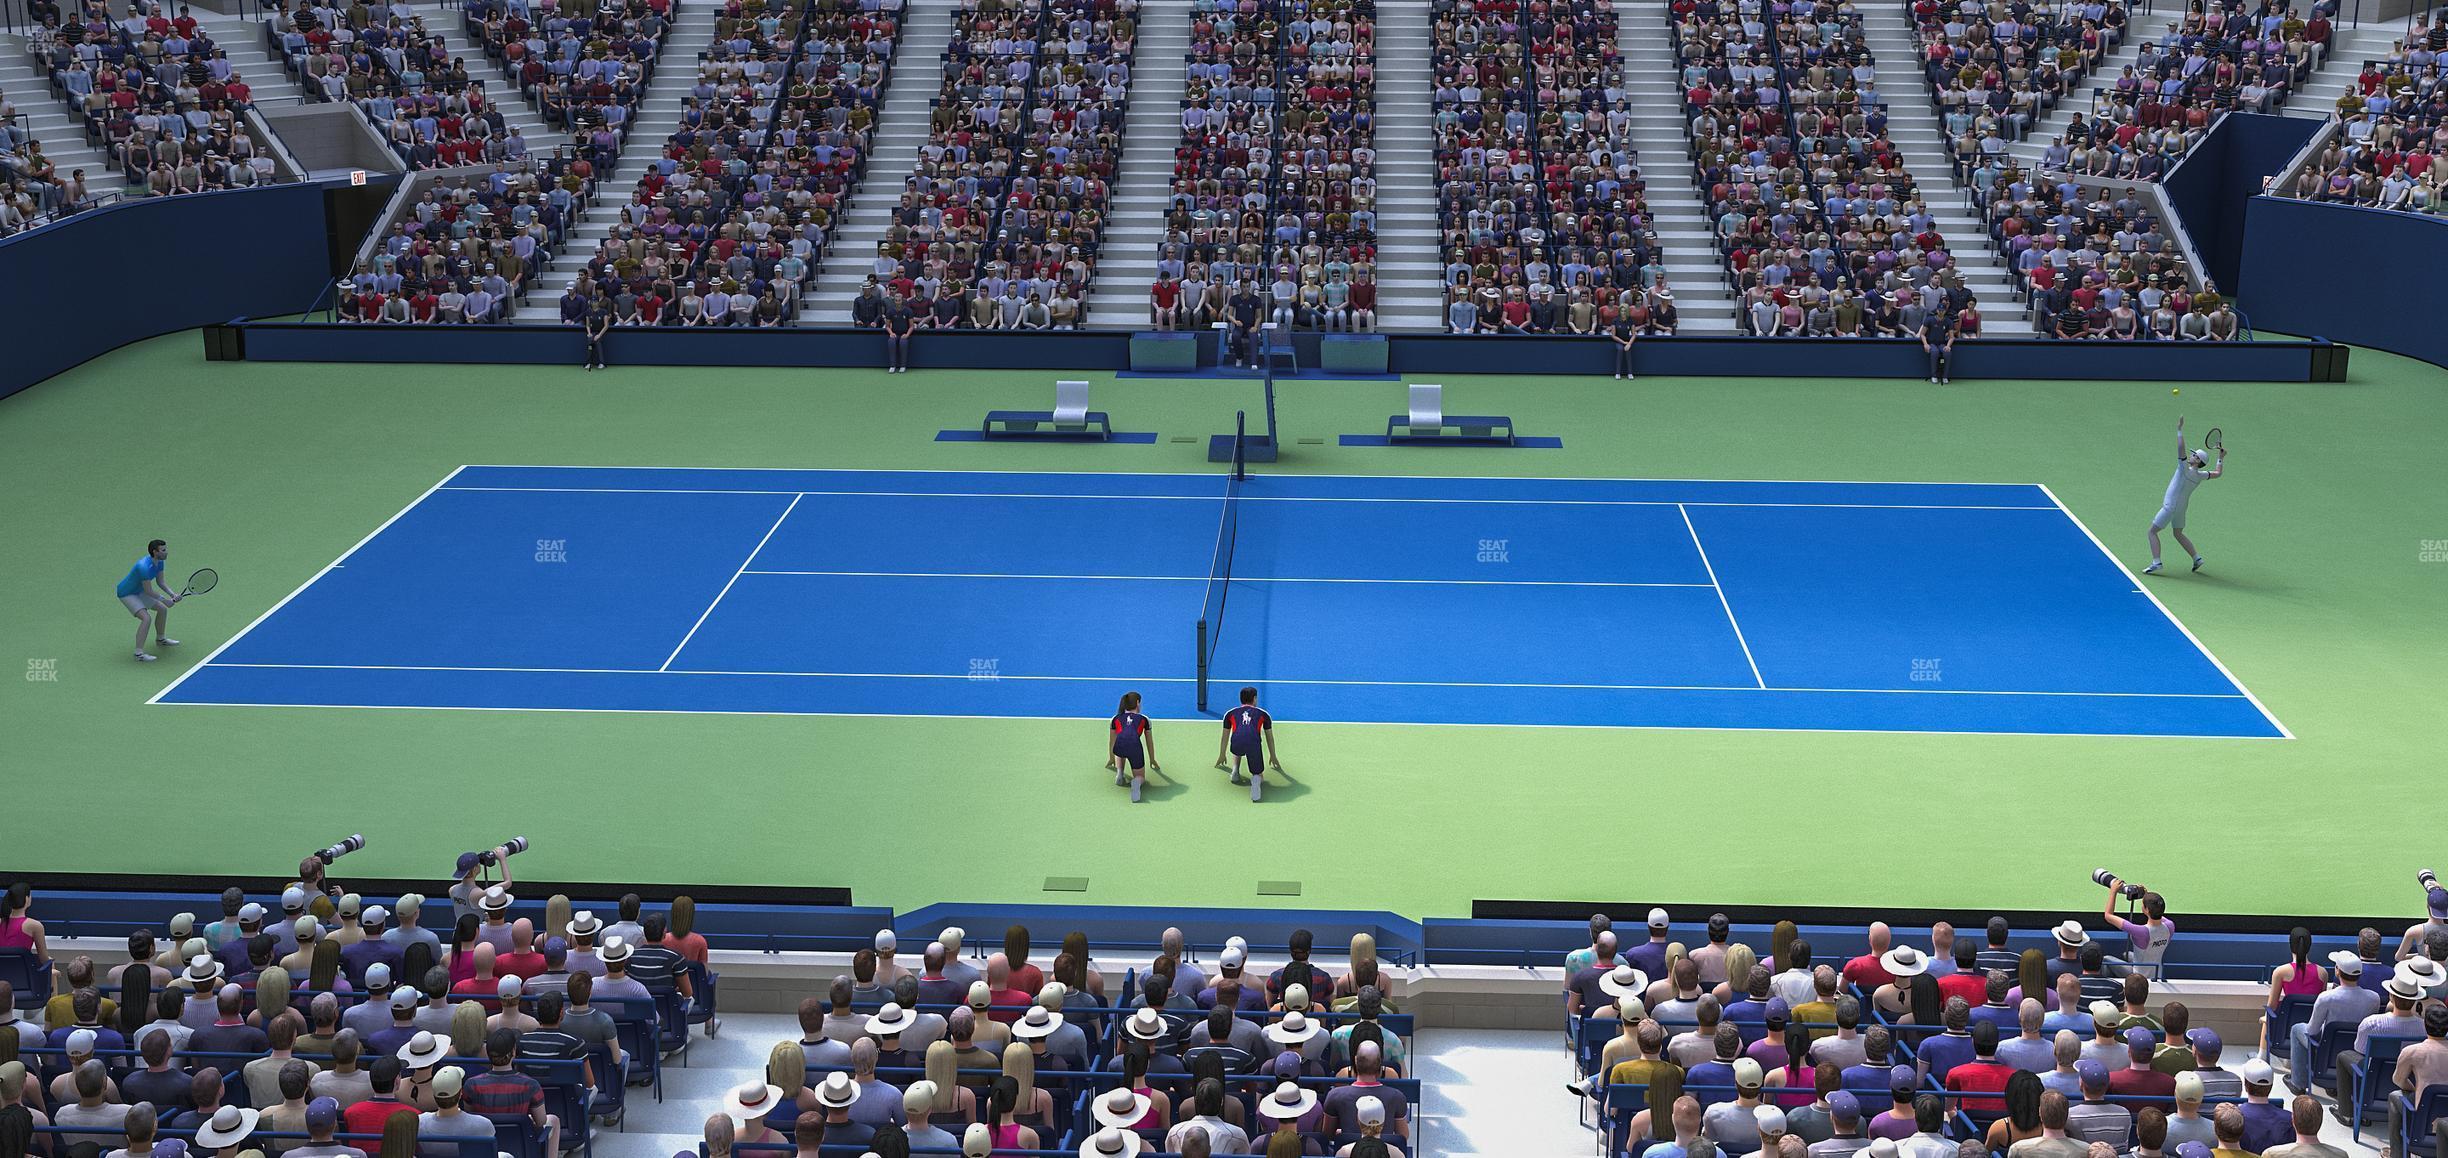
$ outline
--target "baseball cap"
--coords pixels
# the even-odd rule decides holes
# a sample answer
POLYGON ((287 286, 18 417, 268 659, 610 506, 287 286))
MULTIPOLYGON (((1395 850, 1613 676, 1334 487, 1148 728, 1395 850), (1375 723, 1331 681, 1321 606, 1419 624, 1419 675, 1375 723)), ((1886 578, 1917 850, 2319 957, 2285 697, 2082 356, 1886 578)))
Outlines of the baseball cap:
POLYGON ((1744 1056, 1733 1063, 1733 1072, 1736 1086, 1744 1088, 1759 1088, 1763 1083, 1764 1075, 1761 1065, 1755 1060, 1744 1056))
POLYGON ((1860 1114, 1859 1100, 1852 1092, 1840 1089, 1830 1093, 1826 1099, 1829 1115, 1835 1121, 1849 1123, 1859 1122, 1860 1114))
POLYGON ((1650 929, 1657 930, 1663 930, 1669 928, 1670 924, 1668 912, 1662 908, 1652 908, 1647 914, 1647 924, 1650 929))
POLYGON ((365 986, 369 989, 377 989, 388 988, 392 981, 392 971, 388 962, 376 962, 366 968, 364 975, 365 986))
POLYGON ((2177 1158, 2211 1158, 2213 1151, 2208 1145, 2199 1141, 2189 1141, 2179 1145, 2174 1152, 2177 1158))
POLYGON ((395 1011, 412 1010, 417 1006, 420 996, 419 992, 413 987, 403 985, 393 990, 391 997, 391 1006, 395 1011))
POLYGON ((897 952, 897 937, 894 931, 890 929, 884 929, 876 933, 873 942, 873 949, 879 953, 897 952))
POLYGON ((1916 1090, 1920 1085, 1919 1075, 1914 1066, 1907 1065, 1898 1065, 1891 1068, 1889 1078, 1889 1087, 1892 1092, 1904 1092, 1916 1090))
POLYGON ((465 1075, 459 1066, 446 1066, 438 1071, 431 1084, 432 1093, 443 1096, 456 1096, 461 1092, 465 1075))
POLYGON ((2199 1073, 2191 1071, 2186 1071, 2176 1075, 2172 1094, 2178 1102, 2190 1104, 2201 1102, 2205 1095, 2205 1087, 2199 1073))
POLYGON ((337 1125, 340 1114, 339 1106, 335 1099, 328 1097, 318 1097, 308 1103, 305 1113, 305 1125, 309 1131, 329 1129, 337 1125))
POLYGON ((2088 1010, 2096 1025, 2112 1025, 2122 1017, 2122 1010, 2113 1002, 2101 1000, 2092 1002, 2088 1010))
POLYGON ((1228 972, 1240 970, 1245 964, 1247 955, 1241 950, 1236 948, 1228 948, 1223 951, 1219 959, 1220 968, 1228 972))
POLYGON ((2274 1078, 2274 1071, 2267 1061, 2257 1057, 2247 1060, 2240 1068, 2240 1075, 2244 1083, 2249 1086, 2270 1086, 2274 1078))
POLYGON ((1764 1135, 1785 1133, 1787 1129, 1787 1117, 1780 1108, 1768 1105, 1761 1105, 1754 1110, 1758 1131, 1764 1135))
POLYGON ((238 914, 238 918, 242 923, 255 924, 261 923, 267 914, 265 908, 259 903, 249 902, 241 907, 238 914))
POLYGON ((2328 958, 2335 970, 2343 976, 2359 978, 2363 971, 2363 964, 2360 958, 2354 951, 2341 949, 2330 954, 2328 958))
POLYGON ((298 886, 291 886, 282 893, 281 903, 284 910, 294 912, 303 910, 306 905, 306 894, 303 888, 298 886))
POLYGON ((2096 1059, 2085 1058, 2078 1061, 2075 1068, 2079 1080, 2083 1086, 2093 1088, 2105 1088, 2110 1077, 2105 1065, 2096 1059))
POLYGON ((93 1030, 78 1028, 65 1036, 65 1050, 72 1055, 92 1054, 98 1037, 93 1030))
POLYGON ((473 851, 460 853, 457 859, 454 876, 464 876, 481 863, 481 853, 473 851))
POLYGON ((2207 1027, 2190 1029, 2185 1038, 2187 1045, 2198 1052, 2204 1053, 2214 1058, 2222 1051, 2223 1043, 2216 1031, 2207 1027))
POLYGON ((2156 1040, 2148 1029, 2136 1025, 2124 1032, 2123 1039, 2129 1050, 2147 1052, 2155 1049, 2156 1040))

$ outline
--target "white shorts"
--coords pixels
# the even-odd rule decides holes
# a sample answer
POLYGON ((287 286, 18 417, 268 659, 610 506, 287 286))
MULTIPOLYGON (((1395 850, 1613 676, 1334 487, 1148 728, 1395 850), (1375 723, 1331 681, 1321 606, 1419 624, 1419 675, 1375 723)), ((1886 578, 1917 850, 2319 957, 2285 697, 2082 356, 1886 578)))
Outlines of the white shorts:
POLYGON ((133 595, 119 596, 120 601, 133 614, 141 616, 149 610, 156 608, 165 609, 170 605, 157 595, 148 591, 133 595))
POLYGON ((2163 506, 2150 524, 2151 530, 2172 529, 2180 532, 2185 529, 2186 519, 2186 509, 2182 506, 2163 506))

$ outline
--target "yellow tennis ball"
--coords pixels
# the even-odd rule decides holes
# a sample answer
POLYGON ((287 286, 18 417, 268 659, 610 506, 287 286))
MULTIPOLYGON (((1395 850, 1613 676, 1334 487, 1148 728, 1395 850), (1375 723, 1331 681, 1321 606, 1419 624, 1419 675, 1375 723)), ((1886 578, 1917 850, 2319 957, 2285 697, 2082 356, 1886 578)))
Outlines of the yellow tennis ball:
POLYGON ((2180 388, 2171 388, 2171 394, 2181 394, 2180 388))

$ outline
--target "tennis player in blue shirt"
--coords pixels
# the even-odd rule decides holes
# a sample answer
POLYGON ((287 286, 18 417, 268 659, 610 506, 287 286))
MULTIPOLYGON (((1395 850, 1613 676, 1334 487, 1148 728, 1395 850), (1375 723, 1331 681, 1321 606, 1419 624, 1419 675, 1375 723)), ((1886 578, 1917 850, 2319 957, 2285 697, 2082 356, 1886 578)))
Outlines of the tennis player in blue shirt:
POLYGON ((157 539, 149 541, 146 556, 136 562, 115 588, 121 603, 140 621, 134 640, 134 656, 138 661, 151 662, 158 658, 144 649, 148 626, 153 630, 158 647, 178 646, 179 641, 166 636, 167 609, 181 599, 162 582, 166 566, 167 550, 165 541, 157 539))
POLYGON ((1161 765, 1155 761, 1151 722, 1139 710, 1143 698, 1136 691, 1123 694, 1110 726, 1109 756, 1106 766, 1116 772, 1116 786, 1130 786, 1132 803, 1142 802, 1146 773, 1150 769, 1161 773, 1161 765), (1126 761, 1129 767, 1127 777, 1122 766, 1126 761))
POLYGON ((1219 742, 1219 754, 1216 767, 1229 773, 1233 785, 1244 783, 1241 766, 1245 761, 1249 769, 1248 782, 1252 803, 1262 800, 1263 773, 1268 770, 1281 772, 1272 726, 1271 715, 1256 705, 1257 688, 1244 686, 1240 693, 1240 705, 1225 714, 1219 742), (1264 768, 1260 764, 1262 742, 1266 759, 1264 768))

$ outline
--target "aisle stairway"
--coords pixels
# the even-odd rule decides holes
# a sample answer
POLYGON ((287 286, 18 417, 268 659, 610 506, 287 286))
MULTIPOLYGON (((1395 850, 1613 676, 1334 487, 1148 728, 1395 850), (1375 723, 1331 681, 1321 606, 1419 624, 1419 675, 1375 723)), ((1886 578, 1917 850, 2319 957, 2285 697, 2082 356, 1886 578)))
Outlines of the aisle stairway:
POLYGON ((1733 295, 1713 236, 1705 201, 1699 189, 1683 112, 1683 98, 1669 36, 1669 18, 1664 0, 1638 0, 1620 8, 1619 43, 1625 66, 1625 83, 1633 117, 1631 132, 1680 321, 1680 334, 1732 334, 1735 330, 1733 295))
POLYGON ((1174 153, 1179 140, 1191 17, 1190 0, 1143 0, 1138 11, 1138 38, 1134 48, 1122 156, 1109 196, 1107 225, 1085 301, 1085 327, 1099 329, 1145 329, 1148 323, 1147 296, 1162 235, 1174 153))
MULTIPOLYGON (((537 287, 513 316, 516 321, 558 321, 561 296, 578 276, 602 239, 608 237, 632 196, 647 163, 661 155, 682 111, 684 98, 697 81, 699 60, 712 43, 719 6, 706 0, 679 3, 653 75, 639 103, 633 127, 611 172, 598 175, 595 201, 574 226, 556 259, 537 275, 537 287)), ((538 150, 537 132, 548 134, 539 140, 557 142, 549 126, 522 127, 532 152, 538 150)), ((515 98, 515 85, 501 100, 507 118, 514 111, 533 111, 526 101, 515 98)))
POLYGON ((1875 62, 1877 89, 1889 109, 1889 133, 1913 178, 1964 283, 1976 295, 1984 322, 1984 333, 1993 336, 2029 336, 2033 331, 2010 273, 2002 261, 1979 214, 1968 207, 1963 188, 1955 178, 1943 129, 1930 103, 1928 81, 1919 64, 1918 42, 1903 6, 1879 1, 1864 6, 1864 35, 1875 62))
POLYGON ((1433 139, 1432 82, 1429 65, 1430 11, 1425 0, 1387 0, 1379 4, 1375 47, 1378 244, 1379 330, 1434 333, 1442 328, 1443 298, 1433 139))
POLYGON ((879 244, 907 178, 915 171, 920 148, 929 138, 931 103, 942 83, 942 56, 951 42, 958 5, 954 0, 908 0, 891 74, 882 100, 863 181, 829 242, 822 270, 801 311, 799 326, 849 326, 849 304, 871 269, 879 244))

